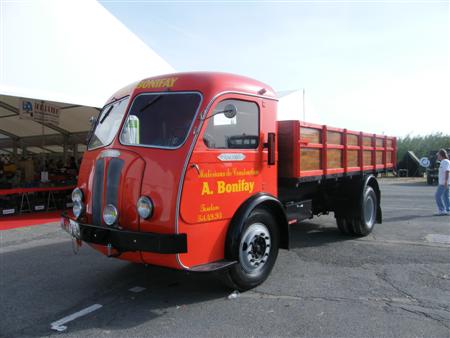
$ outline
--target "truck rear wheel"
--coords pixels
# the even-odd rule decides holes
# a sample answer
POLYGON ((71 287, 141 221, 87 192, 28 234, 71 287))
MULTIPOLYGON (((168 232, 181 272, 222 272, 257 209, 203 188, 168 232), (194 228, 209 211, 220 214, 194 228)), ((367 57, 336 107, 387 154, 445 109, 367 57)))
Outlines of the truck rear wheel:
POLYGON ((352 224, 350 220, 346 218, 342 217, 337 217, 336 220, 337 226, 340 231, 344 234, 353 234, 352 224))
POLYGON ((367 185, 364 190, 362 202, 361 207, 361 217, 351 219, 352 229, 354 234, 358 235, 363 236, 367 235, 371 233, 375 224, 377 216, 377 209, 378 207, 377 196, 373 188, 367 185))
POLYGON ((241 291, 250 289, 262 283, 269 275, 275 263, 278 254, 279 244, 279 232, 274 218, 269 212, 264 209, 255 209, 250 215, 246 221, 239 239, 239 245, 234 253, 238 260, 238 264, 234 265, 231 269, 227 271, 227 281, 229 285, 241 291))

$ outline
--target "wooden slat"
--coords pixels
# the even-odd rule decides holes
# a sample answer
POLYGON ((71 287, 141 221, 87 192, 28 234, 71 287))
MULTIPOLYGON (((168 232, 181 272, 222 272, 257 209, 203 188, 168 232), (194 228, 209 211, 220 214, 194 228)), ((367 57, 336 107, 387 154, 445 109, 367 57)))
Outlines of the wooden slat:
POLYGON ((395 162, 394 158, 393 153, 392 151, 388 151, 386 155, 387 159, 388 164, 389 163, 393 163, 395 162))
POLYGON ((376 147, 384 147, 384 139, 378 138, 376 138, 376 147))
POLYGON ((330 169, 338 168, 342 168, 343 167, 342 162, 342 150, 334 149, 328 149, 327 166, 330 169))
POLYGON ((376 164, 383 164, 383 151, 376 151, 376 164))
POLYGON ((327 143, 330 144, 342 145, 343 144, 342 139, 342 133, 332 131, 328 131, 327 134, 327 143))
POLYGON ((358 150, 348 150, 347 156, 348 160, 348 167, 359 167, 360 165, 360 164, 358 160, 358 150))
POLYGON ((301 139, 305 139, 312 143, 321 143, 321 130, 311 128, 301 127, 300 130, 300 137, 301 139))
POLYGON ((348 134, 347 138, 348 142, 347 144, 350 146, 358 146, 358 135, 348 134))
POLYGON ((370 146, 368 147, 372 146, 372 138, 370 137, 364 136, 363 139, 363 146, 370 146))
POLYGON ((302 148, 300 152, 300 170, 303 171, 314 170, 318 170, 322 169, 321 162, 321 150, 319 149, 314 149, 302 148))
POLYGON ((364 151, 363 152, 363 160, 364 166, 373 165, 372 156, 372 151, 366 151, 368 150, 364 151))

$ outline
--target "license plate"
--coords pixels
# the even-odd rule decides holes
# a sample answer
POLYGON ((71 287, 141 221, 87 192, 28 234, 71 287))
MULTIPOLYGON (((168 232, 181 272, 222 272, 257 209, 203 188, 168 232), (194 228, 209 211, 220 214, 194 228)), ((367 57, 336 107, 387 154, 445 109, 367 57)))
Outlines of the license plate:
POLYGON ((4 209, 2 212, 3 215, 8 215, 13 214, 15 213, 15 209, 4 209))
POLYGON ((80 229, 78 222, 75 221, 71 219, 69 221, 69 231, 72 236, 78 239, 80 239, 81 236, 80 229))

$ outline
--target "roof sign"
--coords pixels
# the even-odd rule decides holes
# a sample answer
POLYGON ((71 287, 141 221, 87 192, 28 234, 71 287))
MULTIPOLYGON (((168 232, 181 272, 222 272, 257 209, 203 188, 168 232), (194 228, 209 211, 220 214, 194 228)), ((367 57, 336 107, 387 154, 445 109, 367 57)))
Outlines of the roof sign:
POLYGON ((55 125, 59 125, 59 118, 60 112, 59 107, 46 103, 42 101, 38 101, 27 99, 20 99, 19 102, 19 119, 27 119, 43 123, 49 123, 55 125))

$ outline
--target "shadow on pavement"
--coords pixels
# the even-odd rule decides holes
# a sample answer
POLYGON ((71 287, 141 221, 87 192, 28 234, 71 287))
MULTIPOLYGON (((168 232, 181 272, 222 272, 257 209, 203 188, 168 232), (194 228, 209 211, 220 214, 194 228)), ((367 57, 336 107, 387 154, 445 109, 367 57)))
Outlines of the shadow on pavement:
POLYGON ((297 225, 291 226, 290 243, 291 248, 296 248, 315 247, 322 246, 329 243, 343 242, 355 239, 354 236, 345 235, 340 232, 336 226, 328 226, 326 227, 322 224, 317 224, 310 222, 303 222, 297 225))
POLYGON ((389 217, 385 217, 383 218, 383 222, 387 222, 406 221, 415 220, 423 218, 427 218, 434 217, 434 215, 433 214, 429 214, 425 215, 422 214, 418 215, 408 215, 389 217))

